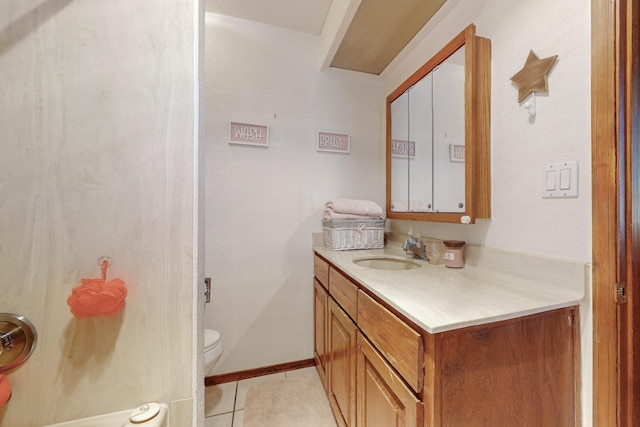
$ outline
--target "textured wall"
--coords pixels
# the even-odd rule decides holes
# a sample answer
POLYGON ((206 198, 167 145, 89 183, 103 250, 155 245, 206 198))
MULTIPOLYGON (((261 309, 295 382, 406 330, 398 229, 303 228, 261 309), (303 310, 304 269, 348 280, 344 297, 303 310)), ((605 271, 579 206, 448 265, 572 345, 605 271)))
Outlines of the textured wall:
MULTIPOLYGON (((227 349, 215 372, 228 372, 310 357, 312 334, 310 233, 320 231, 321 205, 326 199, 337 196, 369 198, 384 203, 384 98, 389 93, 471 22, 476 24, 478 34, 492 40, 492 218, 471 226, 390 220, 391 230, 405 232, 411 227, 422 234, 442 238, 457 238, 493 248, 591 262, 590 85, 590 2, 586 0, 515 2, 508 0, 449 0, 433 19, 379 78, 319 72, 316 59, 319 49, 317 37, 227 18, 207 16, 206 115, 204 134, 206 142, 207 253, 206 274, 213 277, 215 301, 207 308, 206 325, 220 330, 227 349), (509 80, 523 65, 531 48, 541 57, 559 55, 559 61, 549 75, 549 93, 537 96, 537 117, 532 121, 517 101, 517 90, 509 80), (542 165, 579 160, 579 198, 550 200, 541 198, 542 165), (271 125, 271 146, 267 149, 231 146, 227 143, 229 119, 271 125), (351 156, 319 154, 314 151, 315 130, 351 131, 354 145, 351 156)), ((588 292, 581 308, 584 422, 590 423, 591 311, 588 292)))
POLYGON ((10 375, 14 395, 0 414, 0 424, 15 427, 36 426, 129 408, 153 399, 179 403, 174 408, 184 410, 183 420, 191 420, 194 326, 193 281, 194 233, 194 1, 96 2, 85 0, 21 1, 0 4, 0 79, 3 93, 0 99, 0 125, 2 141, 0 166, 0 311, 25 314, 38 327, 39 343, 29 363, 10 375), (106 254, 114 260, 109 276, 122 278, 130 288, 125 311, 119 315, 77 321, 69 312, 65 299, 83 277, 99 277, 98 258, 106 254))
POLYGON ((304 359, 312 357, 312 270, 311 233, 320 231, 324 202, 335 197, 367 198, 384 203, 384 120, 381 107, 384 98, 378 80, 340 73, 320 72, 318 61, 320 37, 207 13, 206 22, 206 88, 203 144, 206 150, 206 275, 213 277, 214 301, 206 307, 205 324, 221 332, 225 347, 224 355, 214 369, 216 374, 304 359), (228 121, 270 125, 270 144, 267 149, 228 144, 228 121), (316 133, 320 130, 351 133, 351 154, 315 152, 316 133))
MULTIPOLYGON (((586 0, 515 2, 507 0, 449 0, 433 20, 422 31, 411 47, 402 53, 383 74, 385 93, 389 93, 467 25, 475 23, 477 35, 490 38, 492 47, 492 110, 491 114, 492 186, 492 218, 470 227, 460 225, 424 224, 420 229, 423 234, 441 238, 457 238, 496 248, 585 261, 591 260, 590 70, 590 2, 586 0), (521 69, 531 49, 541 58, 558 54, 558 61, 549 75, 549 94, 537 93, 537 116, 531 122, 527 113, 517 102, 517 90, 509 78, 521 69), (575 199, 542 199, 542 166, 568 160, 579 160, 579 197, 575 199)), ((392 225, 400 231, 417 224, 407 222, 392 225)))
MULTIPOLYGON (((473 225, 422 223, 406 221, 391 221, 390 229, 404 233, 411 227, 425 235, 445 239, 455 238, 490 247, 545 256, 591 262, 591 124, 590 119, 591 35, 590 0, 538 1, 484 0, 449 0, 437 16, 383 74, 385 93, 389 93, 467 25, 474 22, 478 35, 489 38, 492 46, 492 113, 491 117, 492 183, 492 218, 473 225), (517 90, 509 78, 522 68, 531 49, 541 58, 558 55, 558 61, 549 74, 547 94, 536 94, 537 114, 533 122, 517 101, 517 90), (579 160, 579 197, 574 199, 542 199, 542 166, 570 160, 579 160)), ((591 292, 588 288, 581 308, 583 426, 591 425, 592 322, 590 296, 591 292)))

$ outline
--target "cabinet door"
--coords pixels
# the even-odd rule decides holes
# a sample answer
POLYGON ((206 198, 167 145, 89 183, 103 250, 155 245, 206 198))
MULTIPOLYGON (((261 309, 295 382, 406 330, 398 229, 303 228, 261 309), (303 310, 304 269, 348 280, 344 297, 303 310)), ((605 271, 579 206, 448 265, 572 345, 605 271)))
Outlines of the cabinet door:
POLYGON ((388 162, 390 169, 391 203, 390 207, 393 212, 431 212, 433 192, 432 179, 432 162, 433 158, 432 141, 432 77, 430 73, 408 89, 401 95, 389 104, 389 122, 391 137, 390 145, 391 153, 388 162))
POLYGON ((475 35, 475 26, 470 24, 390 94, 386 97, 387 129, 386 165, 387 169, 386 206, 387 218, 395 219, 460 223, 461 221, 474 223, 476 218, 489 218, 491 198, 490 165, 491 45, 489 40, 475 35))
POLYGON ((526 317, 482 328, 471 328, 448 332, 442 335, 440 355, 434 356, 440 360, 441 387, 433 392, 441 400, 442 426, 453 427, 515 426, 524 427, 563 427, 579 425, 579 409, 578 384, 579 366, 576 359, 576 347, 578 330, 576 326, 577 313, 575 309, 568 308, 526 317))
POLYGON ((328 393, 330 403, 337 421, 342 426, 355 427, 356 409, 356 325, 333 299, 329 297, 329 342, 327 370, 329 388, 328 393))
POLYGON ((419 401, 410 389, 362 334, 358 332, 357 343, 358 347, 357 360, 357 402, 358 406, 357 419, 357 427, 423 427, 423 403, 419 401))
POLYGON ((433 125, 432 131, 433 139, 433 209, 437 212, 465 212, 465 164, 464 160, 465 146, 465 50, 463 45, 462 47, 437 67, 432 73, 433 95, 432 99, 433 125))
POLYGON ((326 391, 327 387, 326 367, 327 355, 327 340, 328 336, 327 331, 328 301, 328 293, 318 281, 314 278, 314 357, 316 362, 316 366, 321 380, 326 391))

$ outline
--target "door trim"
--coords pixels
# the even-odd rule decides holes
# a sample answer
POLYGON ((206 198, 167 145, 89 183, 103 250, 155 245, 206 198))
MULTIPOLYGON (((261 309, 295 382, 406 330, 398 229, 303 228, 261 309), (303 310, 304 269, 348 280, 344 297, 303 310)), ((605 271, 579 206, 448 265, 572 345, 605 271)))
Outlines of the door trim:
POLYGON ((592 281, 593 297, 593 426, 631 426, 640 422, 640 364, 633 348, 640 348, 640 325, 640 316, 636 306, 640 307, 640 293, 633 290, 640 282, 640 159, 640 62, 637 54, 640 44, 640 0, 592 0, 592 213, 593 225, 592 247, 593 271, 592 281), (616 286, 619 281, 626 284, 626 303, 618 304, 616 300, 616 286))
POLYGON ((617 409, 618 405, 617 376, 618 347, 617 306, 615 299, 615 290, 618 277, 619 214, 618 173, 617 159, 618 133, 617 119, 618 113, 617 78, 616 74, 617 20, 616 15, 620 0, 592 0, 591 16, 592 22, 592 79, 591 83, 592 135, 592 255, 593 265, 592 276, 593 330, 593 426, 617 426, 617 409))

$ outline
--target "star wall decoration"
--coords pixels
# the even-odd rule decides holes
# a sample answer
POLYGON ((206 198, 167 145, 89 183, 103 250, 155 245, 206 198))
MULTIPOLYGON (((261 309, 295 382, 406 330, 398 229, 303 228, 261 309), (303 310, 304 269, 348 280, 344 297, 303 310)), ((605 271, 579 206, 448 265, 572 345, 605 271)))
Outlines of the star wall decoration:
POLYGON ((526 61, 524 66, 521 70, 511 77, 511 80, 518 89, 518 103, 522 102, 525 98, 535 91, 539 91, 548 92, 548 82, 547 80, 548 74, 555 63, 558 55, 553 56, 541 59, 531 50, 526 61))

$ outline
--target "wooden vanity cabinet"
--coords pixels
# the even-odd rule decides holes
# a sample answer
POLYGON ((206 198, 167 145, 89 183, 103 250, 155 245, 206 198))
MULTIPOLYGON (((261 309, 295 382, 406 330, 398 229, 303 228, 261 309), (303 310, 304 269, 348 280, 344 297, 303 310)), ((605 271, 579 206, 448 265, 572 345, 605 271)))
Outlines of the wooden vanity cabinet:
POLYGON ((357 329, 355 322, 357 307, 357 289, 356 285, 344 277, 323 259, 316 255, 314 261, 314 357, 318 373, 326 392, 336 420, 341 427, 350 427, 356 425, 356 371, 357 329))
POLYGON ((395 316, 360 291, 357 285, 332 266, 325 272, 323 259, 316 255, 314 263, 316 277, 314 281, 314 314, 315 322, 314 355, 320 377, 325 387, 330 404, 337 422, 342 427, 370 426, 391 427, 422 427, 424 410, 415 390, 423 388, 423 354, 422 337, 395 316), (377 349, 358 328, 360 320, 378 345, 377 349), (412 386, 408 386, 402 376, 394 371, 399 368, 402 373, 410 378, 412 386), (321 277, 328 277, 328 294, 326 298, 321 277), (324 313, 326 313, 326 336, 321 332, 324 313))
POLYGON ((314 349, 318 371, 323 382, 336 420, 341 427, 441 427, 530 426, 561 427, 580 426, 579 369, 579 314, 577 306, 557 309, 523 317, 431 334, 427 332, 349 279, 325 260, 316 255, 314 289, 315 334, 314 349))

